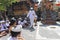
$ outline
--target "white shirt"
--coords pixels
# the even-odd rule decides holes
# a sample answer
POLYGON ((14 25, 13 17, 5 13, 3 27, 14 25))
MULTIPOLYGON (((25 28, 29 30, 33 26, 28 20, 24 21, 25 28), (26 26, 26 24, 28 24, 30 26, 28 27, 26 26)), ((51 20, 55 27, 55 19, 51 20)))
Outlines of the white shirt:
POLYGON ((37 17, 37 16, 34 10, 30 10, 27 16, 28 17, 33 19, 33 18, 37 17))
POLYGON ((18 25, 22 24, 21 23, 21 21, 18 21, 18 25))

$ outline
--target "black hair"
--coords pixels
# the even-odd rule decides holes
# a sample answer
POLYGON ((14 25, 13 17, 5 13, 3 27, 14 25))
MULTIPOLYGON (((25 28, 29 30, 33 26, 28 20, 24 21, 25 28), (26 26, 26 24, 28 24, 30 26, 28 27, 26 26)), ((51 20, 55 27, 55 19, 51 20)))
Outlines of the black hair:
POLYGON ((11 36, 13 37, 17 37, 18 34, 21 34, 21 32, 17 32, 11 31, 11 36))
POLYGON ((10 20, 10 25, 13 25, 16 21, 17 20, 10 20))

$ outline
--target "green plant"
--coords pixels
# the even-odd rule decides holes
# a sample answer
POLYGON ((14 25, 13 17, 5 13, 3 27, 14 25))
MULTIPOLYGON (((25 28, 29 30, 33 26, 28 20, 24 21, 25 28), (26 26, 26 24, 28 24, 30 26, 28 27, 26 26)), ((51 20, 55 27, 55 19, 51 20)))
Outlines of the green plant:
POLYGON ((16 2, 16 0, 0 0, 0 10, 6 10, 8 6, 12 4, 14 2, 16 2))

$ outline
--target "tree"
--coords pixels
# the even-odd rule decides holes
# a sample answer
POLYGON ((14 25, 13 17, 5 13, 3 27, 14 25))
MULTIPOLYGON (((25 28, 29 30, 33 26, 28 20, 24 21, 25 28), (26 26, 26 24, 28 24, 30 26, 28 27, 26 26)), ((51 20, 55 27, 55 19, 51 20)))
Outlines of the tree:
POLYGON ((14 2, 16 2, 16 0, 0 0, 0 10, 6 10, 8 6, 12 4, 14 2))

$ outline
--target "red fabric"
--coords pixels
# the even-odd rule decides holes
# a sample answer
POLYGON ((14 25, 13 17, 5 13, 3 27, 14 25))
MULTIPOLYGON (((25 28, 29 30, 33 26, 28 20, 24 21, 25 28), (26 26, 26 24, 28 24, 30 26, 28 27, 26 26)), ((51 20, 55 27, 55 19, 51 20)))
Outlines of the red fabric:
POLYGON ((56 6, 60 6, 60 4, 56 4, 56 6))

